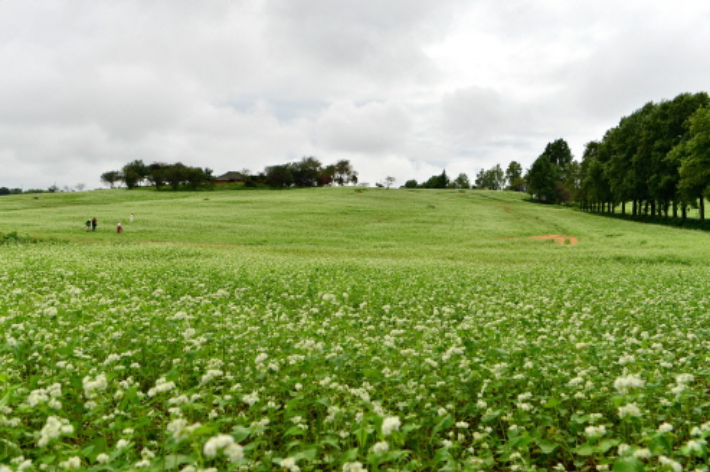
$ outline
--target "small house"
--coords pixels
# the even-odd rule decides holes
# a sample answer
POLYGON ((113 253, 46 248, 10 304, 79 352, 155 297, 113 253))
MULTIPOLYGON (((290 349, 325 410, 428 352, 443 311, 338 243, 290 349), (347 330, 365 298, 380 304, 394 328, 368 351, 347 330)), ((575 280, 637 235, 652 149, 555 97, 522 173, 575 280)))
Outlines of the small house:
POLYGON ((226 173, 215 178, 215 184, 219 185, 222 184, 239 183, 243 184, 245 181, 245 176, 239 172, 231 171, 226 173))

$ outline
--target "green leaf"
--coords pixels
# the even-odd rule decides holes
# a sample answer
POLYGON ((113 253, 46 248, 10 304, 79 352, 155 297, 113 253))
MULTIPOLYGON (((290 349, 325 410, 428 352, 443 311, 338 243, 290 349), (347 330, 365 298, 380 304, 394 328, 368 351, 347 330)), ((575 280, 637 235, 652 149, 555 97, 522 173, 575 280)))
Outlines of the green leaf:
POLYGON ((613 447, 617 446, 620 442, 620 440, 618 439, 604 439, 599 443, 598 448, 602 453, 606 452, 613 447))
POLYGON ((190 461, 189 457, 184 455, 171 454, 165 457, 165 468, 170 469, 176 468, 180 465, 186 463, 190 461))
POLYGON ((554 408, 560 404, 560 398, 550 397, 546 403, 545 402, 544 408, 549 408, 547 409, 554 408))
POLYGON ((435 426, 432 432, 432 436, 436 435, 437 432, 441 430, 445 430, 449 428, 455 423, 455 419, 451 416, 447 415, 440 423, 435 426))
POLYGON ((240 443, 247 439, 251 433, 251 428, 239 426, 233 427, 231 432, 233 437, 236 442, 240 443))
POLYGON ((626 457, 624 458, 618 458, 615 462, 613 466, 613 472, 644 472, 644 467, 642 463, 636 459, 632 457, 626 457))
POLYGON ((304 430, 297 426, 293 426, 284 433, 284 436, 300 436, 304 435, 304 430))
POLYGON ((558 447, 558 445, 550 441, 544 440, 538 440, 537 443, 541 450, 544 454, 550 454, 555 451, 558 447))
POLYGON ((317 449, 315 448, 311 448, 313 449, 308 449, 300 452, 294 455, 293 458, 297 461, 303 459, 307 460, 308 461, 312 461, 316 458, 317 454, 317 449))
POLYGON ((341 459, 343 463, 348 462, 353 462, 358 456, 359 449, 357 448, 353 448, 345 452, 341 457, 341 459))
POLYGON ((594 454, 594 449, 591 445, 587 444, 582 444, 584 445, 578 446, 575 450, 576 454, 584 456, 588 456, 594 454))

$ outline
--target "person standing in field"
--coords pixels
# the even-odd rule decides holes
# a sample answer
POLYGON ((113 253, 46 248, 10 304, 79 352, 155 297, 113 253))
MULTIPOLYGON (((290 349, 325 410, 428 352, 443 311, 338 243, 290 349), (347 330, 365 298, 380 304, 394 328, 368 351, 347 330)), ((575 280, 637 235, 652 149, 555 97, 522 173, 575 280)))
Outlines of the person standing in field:
POLYGON ((91 219, 87 219, 85 223, 85 227, 87 232, 89 232, 92 224, 92 220, 91 219))
POLYGON ((117 222, 117 234, 121 234, 122 232, 122 226, 120 222, 117 222))
POLYGON ((97 226, 97 218, 95 217, 91 219, 92 232, 93 231, 95 231, 97 226))
POLYGON ((130 215, 130 222, 132 223, 134 220, 134 215, 132 212, 130 215))

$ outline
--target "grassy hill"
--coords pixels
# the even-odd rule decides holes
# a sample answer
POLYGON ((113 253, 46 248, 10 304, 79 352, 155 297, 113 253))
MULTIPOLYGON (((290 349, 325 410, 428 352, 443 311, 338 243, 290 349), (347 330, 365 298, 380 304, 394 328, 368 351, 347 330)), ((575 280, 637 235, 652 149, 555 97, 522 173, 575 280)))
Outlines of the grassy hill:
POLYGON ((303 257, 374 258, 449 260, 475 262, 593 261, 604 260, 673 261, 689 263, 708 260, 710 249, 706 233, 611 219, 559 207, 535 204, 525 201, 525 195, 513 192, 385 189, 321 188, 278 191, 159 192, 139 189, 128 191, 123 189, 73 193, 7 196, 0 198, 0 232, 16 232, 37 237, 80 242, 164 242, 232 245, 263 253, 303 257), (549 240, 542 241, 531 238, 553 234, 577 238, 580 244, 562 247, 549 240), (97 233, 85 233, 84 220, 96 216, 99 224, 97 233), (114 230, 116 221, 121 221, 125 232, 118 236, 114 230), (127 218, 131 212, 137 217, 132 224, 127 218))

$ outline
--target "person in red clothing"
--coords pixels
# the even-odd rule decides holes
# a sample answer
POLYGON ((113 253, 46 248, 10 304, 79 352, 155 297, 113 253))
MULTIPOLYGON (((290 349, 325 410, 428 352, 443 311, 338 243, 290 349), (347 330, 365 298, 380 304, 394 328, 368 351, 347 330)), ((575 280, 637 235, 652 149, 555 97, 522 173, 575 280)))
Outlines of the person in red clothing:
POLYGON ((117 222, 117 233, 120 234, 122 233, 122 226, 120 222, 117 222))

